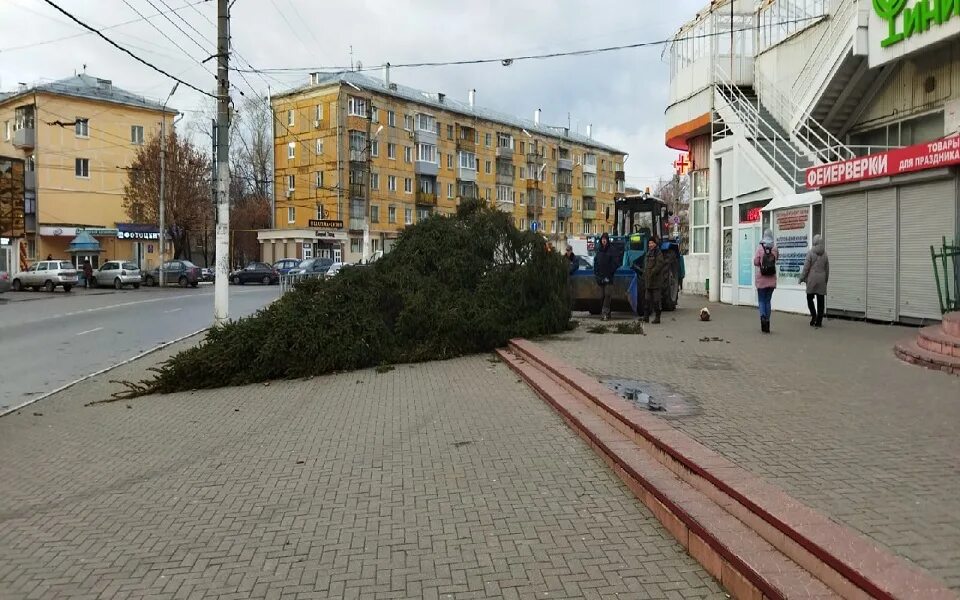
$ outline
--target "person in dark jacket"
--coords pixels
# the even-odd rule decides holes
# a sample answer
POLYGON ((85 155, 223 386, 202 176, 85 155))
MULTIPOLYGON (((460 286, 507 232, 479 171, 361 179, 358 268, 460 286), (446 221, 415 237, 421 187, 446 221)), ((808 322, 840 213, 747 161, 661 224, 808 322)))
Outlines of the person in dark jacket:
POLYGON ((829 278, 829 261, 824 246, 822 236, 818 234, 814 236, 811 250, 807 254, 799 282, 806 284, 806 295, 808 307, 811 317, 810 325, 817 328, 822 327, 824 312, 825 296, 827 292, 827 285, 829 278), (816 298, 816 309, 813 303, 816 298))
POLYGON ((569 262, 569 274, 571 275, 575 273, 578 269, 578 259, 571 247, 568 246, 565 251, 564 255, 565 259, 569 262))
POLYGON ((644 303, 645 313, 645 321, 658 325, 661 321, 661 301, 666 271, 666 264, 665 259, 659 247, 659 242, 656 238, 652 237, 648 240, 647 251, 644 258, 644 279, 645 299, 644 303), (653 314, 653 321, 649 320, 653 314))
POLYGON ((619 264, 619 257, 610 243, 608 232, 601 235, 600 246, 594 259, 594 272, 596 279, 602 290, 602 320, 608 320, 610 315, 614 280, 614 276, 619 264))
POLYGON ((82 266, 82 271, 84 278, 84 287, 88 288, 92 287, 93 271, 92 265, 89 260, 85 260, 82 266))

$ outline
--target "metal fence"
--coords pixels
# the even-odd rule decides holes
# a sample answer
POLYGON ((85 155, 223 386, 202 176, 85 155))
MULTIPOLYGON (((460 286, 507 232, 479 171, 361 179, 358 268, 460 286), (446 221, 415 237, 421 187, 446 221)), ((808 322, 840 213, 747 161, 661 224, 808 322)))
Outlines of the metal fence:
POLYGON ((960 240, 949 241, 943 236, 941 248, 939 252, 933 244, 930 248, 941 311, 942 315, 948 312, 960 310, 960 240))

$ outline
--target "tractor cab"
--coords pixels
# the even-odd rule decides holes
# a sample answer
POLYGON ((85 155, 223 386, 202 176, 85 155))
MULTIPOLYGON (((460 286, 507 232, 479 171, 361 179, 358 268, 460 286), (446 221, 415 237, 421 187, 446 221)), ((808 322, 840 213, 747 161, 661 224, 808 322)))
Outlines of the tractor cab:
MULTIPOLYGON (((613 237, 623 246, 622 265, 629 268, 646 254, 648 241, 653 237, 663 241, 669 234, 669 214, 665 203, 649 194, 640 194, 616 199, 613 237)), ((662 242, 662 249, 666 250, 670 242, 662 242)))

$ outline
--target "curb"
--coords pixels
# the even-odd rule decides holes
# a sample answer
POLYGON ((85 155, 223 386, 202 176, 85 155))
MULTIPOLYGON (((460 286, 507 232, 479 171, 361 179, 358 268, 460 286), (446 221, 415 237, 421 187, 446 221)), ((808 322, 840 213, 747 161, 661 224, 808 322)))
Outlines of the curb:
POLYGON ((211 327, 205 327, 196 331, 160 344, 150 349, 110 366, 84 376, 37 397, 26 401, 18 405, 0 411, 0 418, 20 410, 35 403, 45 399, 68 389, 82 382, 133 362, 158 351, 207 331, 211 327))

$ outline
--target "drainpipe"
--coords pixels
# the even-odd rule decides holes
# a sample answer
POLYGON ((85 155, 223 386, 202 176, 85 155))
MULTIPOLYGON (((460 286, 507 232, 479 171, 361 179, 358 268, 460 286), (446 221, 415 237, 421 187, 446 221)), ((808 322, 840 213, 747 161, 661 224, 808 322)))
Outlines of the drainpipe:
POLYGON ((341 108, 342 100, 342 88, 343 84, 342 81, 338 87, 337 102, 337 168, 337 219, 343 221, 342 200, 342 112, 341 108))

